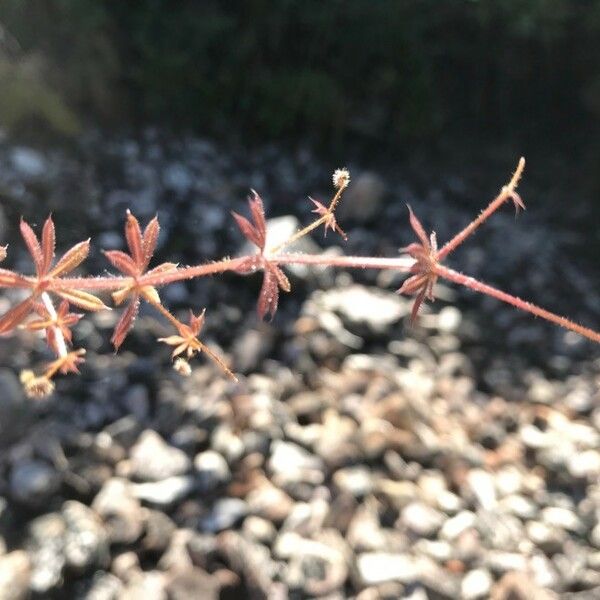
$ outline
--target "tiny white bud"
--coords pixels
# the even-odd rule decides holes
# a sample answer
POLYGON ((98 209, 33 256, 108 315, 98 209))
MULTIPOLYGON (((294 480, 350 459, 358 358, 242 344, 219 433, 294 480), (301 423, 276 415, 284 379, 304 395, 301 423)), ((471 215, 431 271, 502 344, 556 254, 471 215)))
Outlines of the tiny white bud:
POLYGON ((337 189, 342 189, 348 186, 350 182, 350 174, 347 169, 343 168, 344 169, 336 169, 334 173, 332 178, 334 187, 337 189))
POLYGON ((191 366, 186 360, 182 358, 177 358, 173 364, 173 369, 181 375, 187 377, 191 375, 191 366))

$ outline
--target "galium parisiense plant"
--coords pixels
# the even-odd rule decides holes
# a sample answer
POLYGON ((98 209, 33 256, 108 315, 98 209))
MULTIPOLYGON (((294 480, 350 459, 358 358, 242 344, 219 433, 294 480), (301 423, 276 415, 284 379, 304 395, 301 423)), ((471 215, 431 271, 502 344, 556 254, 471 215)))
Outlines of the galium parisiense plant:
MULTIPOLYGON (((205 319, 205 308, 197 315, 190 311, 188 323, 181 322, 162 303, 159 290, 174 282, 231 271, 243 275, 261 271, 263 279, 256 309, 260 318, 274 317, 278 307, 280 292, 290 292, 291 285, 283 270, 286 265, 297 264, 346 268, 391 269, 408 275, 398 292, 415 296, 411 317, 415 321, 423 301, 434 299, 433 289, 437 280, 442 278, 495 298, 600 343, 600 333, 569 320, 445 266, 442 262, 501 206, 511 200, 517 210, 526 208, 516 190, 526 162, 522 157, 510 181, 480 215, 439 249, 435 233, 428 235, 409 206, 409 221, 417 240, 402 250, 400 256, 390 258, 293 253, 284 251, 285 247, 323 225, 326 233, 331 230, 346 239, 346 235, 336 221, 335 211, 351 180, 347 169, 336 170, 333 176, 334 194, 328 205, 311 198, 317 219, 274 248, 267 247, 266 220, 261 198, 254 190, 249 200, 250 219, 233 212, 233 216, 242 233, 257 249, 253 254, 199 265, 182 267, 170 262, 150 266, 160 231, 158 219, 154 217, 143 230, 134 215, 126 211, 125 235, 129 253, 116 250, 106 251, 105 256, 121 274, 108 276, 68 277, 84 261, 90 250, 90 239, 80 242, 55 261, 56 232, 50 216, 43 225, 40 240, 25 220, 20 222, 20 232, 31 256, 35 274, 27 275, 0 268, 0 288, 15 288, 24 291, 25 298, 0 317, 0 334, 9 334, 19 328, 43 333, 54 358, 39 375, 28 369, 20 374, 27 395, 36 399, 49 395, 54 389, 53 379, 58 374, 78 373, 85 356, 85 349, 73 347, 72 329, 83 315, 72 311, 78 309, 91 312, 110 309, 98 295, 110 292, 115 306, 127 303, 110 340, 117 351, 123 344, 134 322, 142 302, 149 304, 173 327, 173 334, 157 340, 171 346, 175 369, 185 375, 191 372, 189 360, 197 354, 204 354, 231 378, 235 377, 223 360, 199 338, 205 319)), ((0 261, 6 257, 6 247, 0 247, 0 261)))

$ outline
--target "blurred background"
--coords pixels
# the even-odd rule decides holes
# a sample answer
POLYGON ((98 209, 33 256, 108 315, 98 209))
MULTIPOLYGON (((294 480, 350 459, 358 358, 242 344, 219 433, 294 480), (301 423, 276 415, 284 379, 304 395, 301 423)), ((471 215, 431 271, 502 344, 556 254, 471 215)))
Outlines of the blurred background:
MULTIPOLYGON (((471 292, 440 285, 437 299, 414 328, 406 322, 411 303, 393 293, 402 280, 392 274, 295 270, 274 322, 259 323, 254 310, 260 280, 230 276, 173 285, 162 292, 165 303, 179 314, 207 306, 206 340, 229 360, 242 382, 234 386, 201 359, 185 382, 170 371, 167 349, 152 342, 169 331, 144 311, 121 353, 113 357, 108 340, 118 314, 87 317, 75 334, 89 355, 82 377, 62 379, 52 400, 36 404, 22 397, 15 373, 48 358, 40 340, 25 333, 1 340, 0 360, 0 600, 4 598, 325 598, 538 598, 591 598, 600 593, 600 352, 593 344, 471 292)), ((596 0, 479 0, 213 1, 3 0, 0 4, 0 241, 10 244, 7 264, 28 272, 30 266, 15 226, 21 214, 38 227, 53 212, 60 250, 91 235, 95 247, 85 268, 96 274, 108 269, 100 249, 121 248, 124 211, 129 207, 144 223, 157 213, 163 226, 156 259, 193 264, 237 253, 244 243, 228 212, 245 212, 250 187, 262 194, 273 228, 288 234, 310 219, 309 195, 327 200, 333 169, 347 165, 353 181, 338 214, 350 241, 316 235, 302 250, 391 257, 412 240, 406 202, 442 243, 474 217, 507 181, 522 154, 528 159, 520 191, 529 210, 515 218, 510 208, 501 211, 447 261, 452 266, 596 329, 600 322, 600 2, 596 0)), ((3 313, 17 297, 5 294, 0 301, 3 313)))

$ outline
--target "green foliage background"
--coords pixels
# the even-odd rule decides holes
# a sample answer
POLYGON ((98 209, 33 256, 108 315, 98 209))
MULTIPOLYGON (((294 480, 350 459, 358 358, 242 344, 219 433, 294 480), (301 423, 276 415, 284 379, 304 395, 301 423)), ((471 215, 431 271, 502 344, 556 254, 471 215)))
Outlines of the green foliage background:
MULTIPOLYGON (((39 102, 55 104, 52 94, 62 97, 64 108, 80 118, 114 123, 151 121, 212 131, 235 127, 267 139, 309 132, 317 139, 340 140, 352 133, 376 139, 414 140, 436 135, 443 131, 484 130, 492 137, 513 127, 528 131, 553 130, 566 114, 570 125, 600 116, 600 75, 599 70, 600 2, 596 0, 326 0, 247 0, 242 2, 175 0, 139 0, 131 3, 108 0, 4 0, 0 5, 0 23, 18 41, 20 57, 35 57, 46 64, 42 83, 51 95, 39 102)), ((71 130, 60 116, 51 120, 55 127, 71 130)), ((2 120, 12 109, 0 107, 2 120)), ((37 110, 37 115, 56 111, 37 110)))

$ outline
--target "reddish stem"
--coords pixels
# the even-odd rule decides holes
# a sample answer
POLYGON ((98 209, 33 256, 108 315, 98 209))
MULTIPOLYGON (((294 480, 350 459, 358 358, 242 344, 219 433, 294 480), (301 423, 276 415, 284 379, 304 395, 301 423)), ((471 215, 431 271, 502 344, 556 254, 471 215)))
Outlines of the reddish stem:
POLYGON ((525 164, 524 158, 521 158, 513 176, 508 185, 503 187, 501 191, 491 203, 481 212, 479 216, 470 223, 443 246, 437 253, 437 260, 441 262, 445 257, 453 251, 486 220, 508 200, 513 198, 516 186, 524 168, 525 164))
POLYGON ((509 304, 517 308, 554 323, 562 327, 575 332, 597 343, 600 343, 600 333, 586 327, 580 325, 564 317, 555 314, 533 304, 511 295, 447 267, 437 264, 436 269, 438 276, 469 288, 473 290, 487 295, 509 304))
MULTIPOLYGON (((414 264, 414 260, 403 256, 390 258, 343 256, 311 255, 293 254, 275 255, 268 260, 283 265, 299 264, 328 267, 352 268, 395 269, 405 272, 414 264)), ((168 272, 144 275, 138 278, 138 285, 160 286, 183 280, 234 270, 246 262, 252 256, 244 256, 232 259, 226 259, 217 262, 181 268, 168 272)), ((104 291, 116 290, 134 284, 134 279, 130 277, 110 276, 112 277, 93 277, 63 278, 52 281, 49 290, 70 289, 104 291)))
POLYGON ((404 272, 408 272, 415 262, 412 258, 404 256, 389 258, 381 257, 339 256, 315 255, 287 254, 273 256, 271 260, 281 265, 292 264, 300 264, 317 266, 346 268, 377 269, 383 270, 386 269, 398 270, 404 272))

